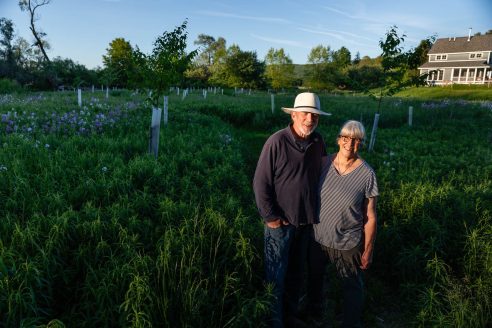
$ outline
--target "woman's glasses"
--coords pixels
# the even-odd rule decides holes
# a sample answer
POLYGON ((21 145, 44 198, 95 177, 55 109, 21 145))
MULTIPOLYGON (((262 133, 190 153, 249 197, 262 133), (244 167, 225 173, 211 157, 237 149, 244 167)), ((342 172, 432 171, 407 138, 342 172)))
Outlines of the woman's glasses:
POLYGON ((352 143, 353 140, 355 144, 357 144, 361 143, 362 140, 361 139, 352 137, 339 135, 339 137, 342 141, 344 143, 352 143))

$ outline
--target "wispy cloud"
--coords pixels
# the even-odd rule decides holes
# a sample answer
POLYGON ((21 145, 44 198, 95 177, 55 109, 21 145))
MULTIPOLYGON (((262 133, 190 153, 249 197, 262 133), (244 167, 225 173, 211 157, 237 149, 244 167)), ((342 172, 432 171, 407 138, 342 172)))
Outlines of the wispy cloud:
POLYGON ((243 15, 239 15, 231 13, 222 12, 214 11, 200 11, 197 13, 207 16, 222 17, 239 19, 248 20, 258 21, 272 23, 282 23, 284 24, 289 23, 291 22, 287 20, 282 18, 273 17, 251 16, 243 15))
POLYGON ((365 18, 357 15, 353 15, 343 11, 337 9, 332 7, 324 6, 323 7, 324 9, 328 10, 346 17, 353 19, 363 19, 365 18))
POLYGON ((356 45, 360 46, 369 47, 373 47, 375 40, 361 36, 356 35, 352 33, 340 31, 332 30, 324 30, 308 28, 304 28, 300 27, 299 30, 310 33, 328 36, 336 39, 356 45), (347 36, 354 38, 360 38, 372 42, 372 44, 369 44, 357 41, 353 39, 347 38, 347 36))
POLYGON ((346 39, 346 36, 367 41, 374 42, 374 38, 370 38, 362 35, 361 34, 357 34, 345 31, 328 29, 318 27, 312 28, 314 27, 300 27, 297 29, 307 32, 318 34, 324 34, 333 36, 339 39, 344 40, 346 39))
POLYGON ((272 38, 261 36, 254 34, 249 34, 253 37, 260 40, 272 43, 295 47, 306 48, 308 49, 308 47, 297 41, 281 39, 272 38))
MULTIPOLYGON (((384 30, 393 25, 399 25, 411 27, 416 28, 421 28, 431 26, 435 24, 433 22, 423 18, 420 16, 391 12, 380 12, 382 11, 368 13, 364 10, 359 10, 357 14, 353 14, 331 7, 327 6, 323 6, 324 9, 335 13, 342 16, 355 20, 362 21, 373 24, 385 26, 384 30)), ((383 28, 378 28, 379 32, 383 28)), ((371 29, 365 29, 369 31, 371 29)))

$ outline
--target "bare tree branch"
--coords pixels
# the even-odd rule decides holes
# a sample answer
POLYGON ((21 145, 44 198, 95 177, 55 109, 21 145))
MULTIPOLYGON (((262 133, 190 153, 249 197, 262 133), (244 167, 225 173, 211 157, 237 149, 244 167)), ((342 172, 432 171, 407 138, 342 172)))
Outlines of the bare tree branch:
POLYGON ((46 34, 36 29, 35 22, 39 19, 36 15, 36 11, 38 8, 48 4, 52 1, 50 0, 19 0, 19 6, 22 11, 28 11, 30 16, 30 29, 35 39, 35 44, 39 48, 42 53, 45 60, 49 63, 51 62, 46 52, 45 48, 46 46, 46 41, 42 39, 46 34))

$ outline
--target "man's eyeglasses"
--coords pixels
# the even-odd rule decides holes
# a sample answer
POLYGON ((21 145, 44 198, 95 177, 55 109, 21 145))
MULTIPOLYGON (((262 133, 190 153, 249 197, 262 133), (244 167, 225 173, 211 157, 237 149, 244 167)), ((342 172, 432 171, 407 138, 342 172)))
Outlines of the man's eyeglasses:
POLYGON ((354 138, 352 137, 339 135, 339 137, 342 141, 344 143, 348 143, 354 141, 354 143, 358 144, 362 142, 362 140, 358 138, 354 138))

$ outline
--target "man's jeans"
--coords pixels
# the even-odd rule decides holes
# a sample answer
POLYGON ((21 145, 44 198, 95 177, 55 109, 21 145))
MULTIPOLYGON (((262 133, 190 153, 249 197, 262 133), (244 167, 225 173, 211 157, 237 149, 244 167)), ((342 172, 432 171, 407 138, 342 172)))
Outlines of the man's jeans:
POLYGON ((309 237, 312 226, 308 225, 297 227, 290 225, 284 225, 278 228, 270 228, 265 225, 265 259, 266 283, 273 283, 273 290, 275 299, 272 305, 272 327, 283 327, 284 303, 286 308, 285 310, 287 314, 297 315, 300 290, 302 286, 303 272, 304 266, 306 261, 309 237))

